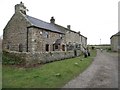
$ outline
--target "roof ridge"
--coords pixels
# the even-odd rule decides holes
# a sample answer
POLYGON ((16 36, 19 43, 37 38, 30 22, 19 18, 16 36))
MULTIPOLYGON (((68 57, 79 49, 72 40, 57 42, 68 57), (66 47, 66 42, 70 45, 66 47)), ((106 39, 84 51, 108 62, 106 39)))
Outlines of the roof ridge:
POLYGON ((56 25, 69 31, 71 31, 77 33, 76 31, 69 29, 66 27, 56 24, 54 25, 56 25))
POLYGON ((64 32, 62 32, 58 29, 53 26, 52 24, 37 18, 27 15, 26 16, 27 18, 33 26, 35 26, 39 28, 41 28, 55 32, 62 33, 64 32))
MULTIPOLYGON (((69 29, 68 28, 55 23, 54 25, 56 25, 67 30, 77 33, 76 31, 69 29)), ((27 15, 25 16, 27 16, 35 19, 43 22, 44 23, 50 24, 52 23, 47 22, 37 18, 27 15)), ((52 24, 52 25, 53 25, 54 24, 52 24)))
POLYGON ((41 21, 45 23, 48 23, 49 25, 49 22, 44 21, 40 19, 36 18, 32 16, 26 15, 27 16, 35 19, 41 21))

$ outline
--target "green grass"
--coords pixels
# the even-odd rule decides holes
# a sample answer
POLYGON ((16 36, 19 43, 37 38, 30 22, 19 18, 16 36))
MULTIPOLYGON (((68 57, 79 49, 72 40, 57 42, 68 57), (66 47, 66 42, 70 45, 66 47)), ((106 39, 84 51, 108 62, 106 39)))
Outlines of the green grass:
POLYGON ((62 60, 63 61, 58 61, 42 65, 37 67, 31 68, 20 68, 11 66, 3 65, 3 84, 3 88, 58 88, 64 86, 67 82, 75 77, 85 70, 91 63, 93 61, 93 57, 96 55, 96 51, 92 51, 91 54, 93 55, 89 56, 91 57, 85 58, 83 56, 70 59, 62 60), (76 66, 75 63, 78 63, 76 66), (56 75, 56 74, 60 74, 61 75, 56 75), (83 59, 83 61, 80 60, 83 59))
POLYGON ((0 89, 2 89, 2 54, 0 50, 0 89))
POLYGON ((2 63, 0 63, 0 89, 2 89, 2 63))

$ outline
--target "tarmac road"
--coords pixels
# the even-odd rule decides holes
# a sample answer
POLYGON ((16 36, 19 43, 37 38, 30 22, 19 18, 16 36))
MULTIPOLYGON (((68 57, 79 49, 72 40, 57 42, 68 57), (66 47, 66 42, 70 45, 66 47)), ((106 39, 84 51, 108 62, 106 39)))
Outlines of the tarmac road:
POLYGON ((105 51, 101 52, 100 50, 97 50, 97 55, 94 59, 93 63, 89 66, 87 70, 86 70, 77 77, 72 80, 66 84, 63 88, 118 88, 118 54, 116 53, 109 53, 105 51))

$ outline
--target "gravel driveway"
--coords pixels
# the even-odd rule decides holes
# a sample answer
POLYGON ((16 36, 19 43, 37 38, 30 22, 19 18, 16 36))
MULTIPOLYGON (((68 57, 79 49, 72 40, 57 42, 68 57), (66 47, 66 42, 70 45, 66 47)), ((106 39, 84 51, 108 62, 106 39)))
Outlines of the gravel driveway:
POLYGON ((93 63, 89 66, 89 68, 82 73, 77 77, 66 84, 63 88, 118 88, 118 57, 117 53, 107 53, 106 51, 100 52, 98 49, 97 51, 97 55, 94 59, 93 63))

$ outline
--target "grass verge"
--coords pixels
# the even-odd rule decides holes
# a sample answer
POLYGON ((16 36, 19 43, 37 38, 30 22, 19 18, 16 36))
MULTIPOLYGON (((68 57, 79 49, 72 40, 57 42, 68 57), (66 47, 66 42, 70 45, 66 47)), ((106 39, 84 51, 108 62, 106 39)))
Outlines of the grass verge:
POLYGON ((3 74, 2 79, 3 79, 2 86, 4 88, 59 88, 65 85, 68 81, 72 79, 78 75, 82 72, 92 63, 93 59, 96 55, 96 51, 94 50, 95 51, 91 51, 91 56, 87 58, 83 58, 83 56, 78 57, 64 60, 60 61, 58 61, 46 64, 37 67, 31 68, 21 68, 5 65, 4 64, 2 70, 3 74))
POLYGON ((2 89, 2 54, 0 50, 0 89, 2 89))

